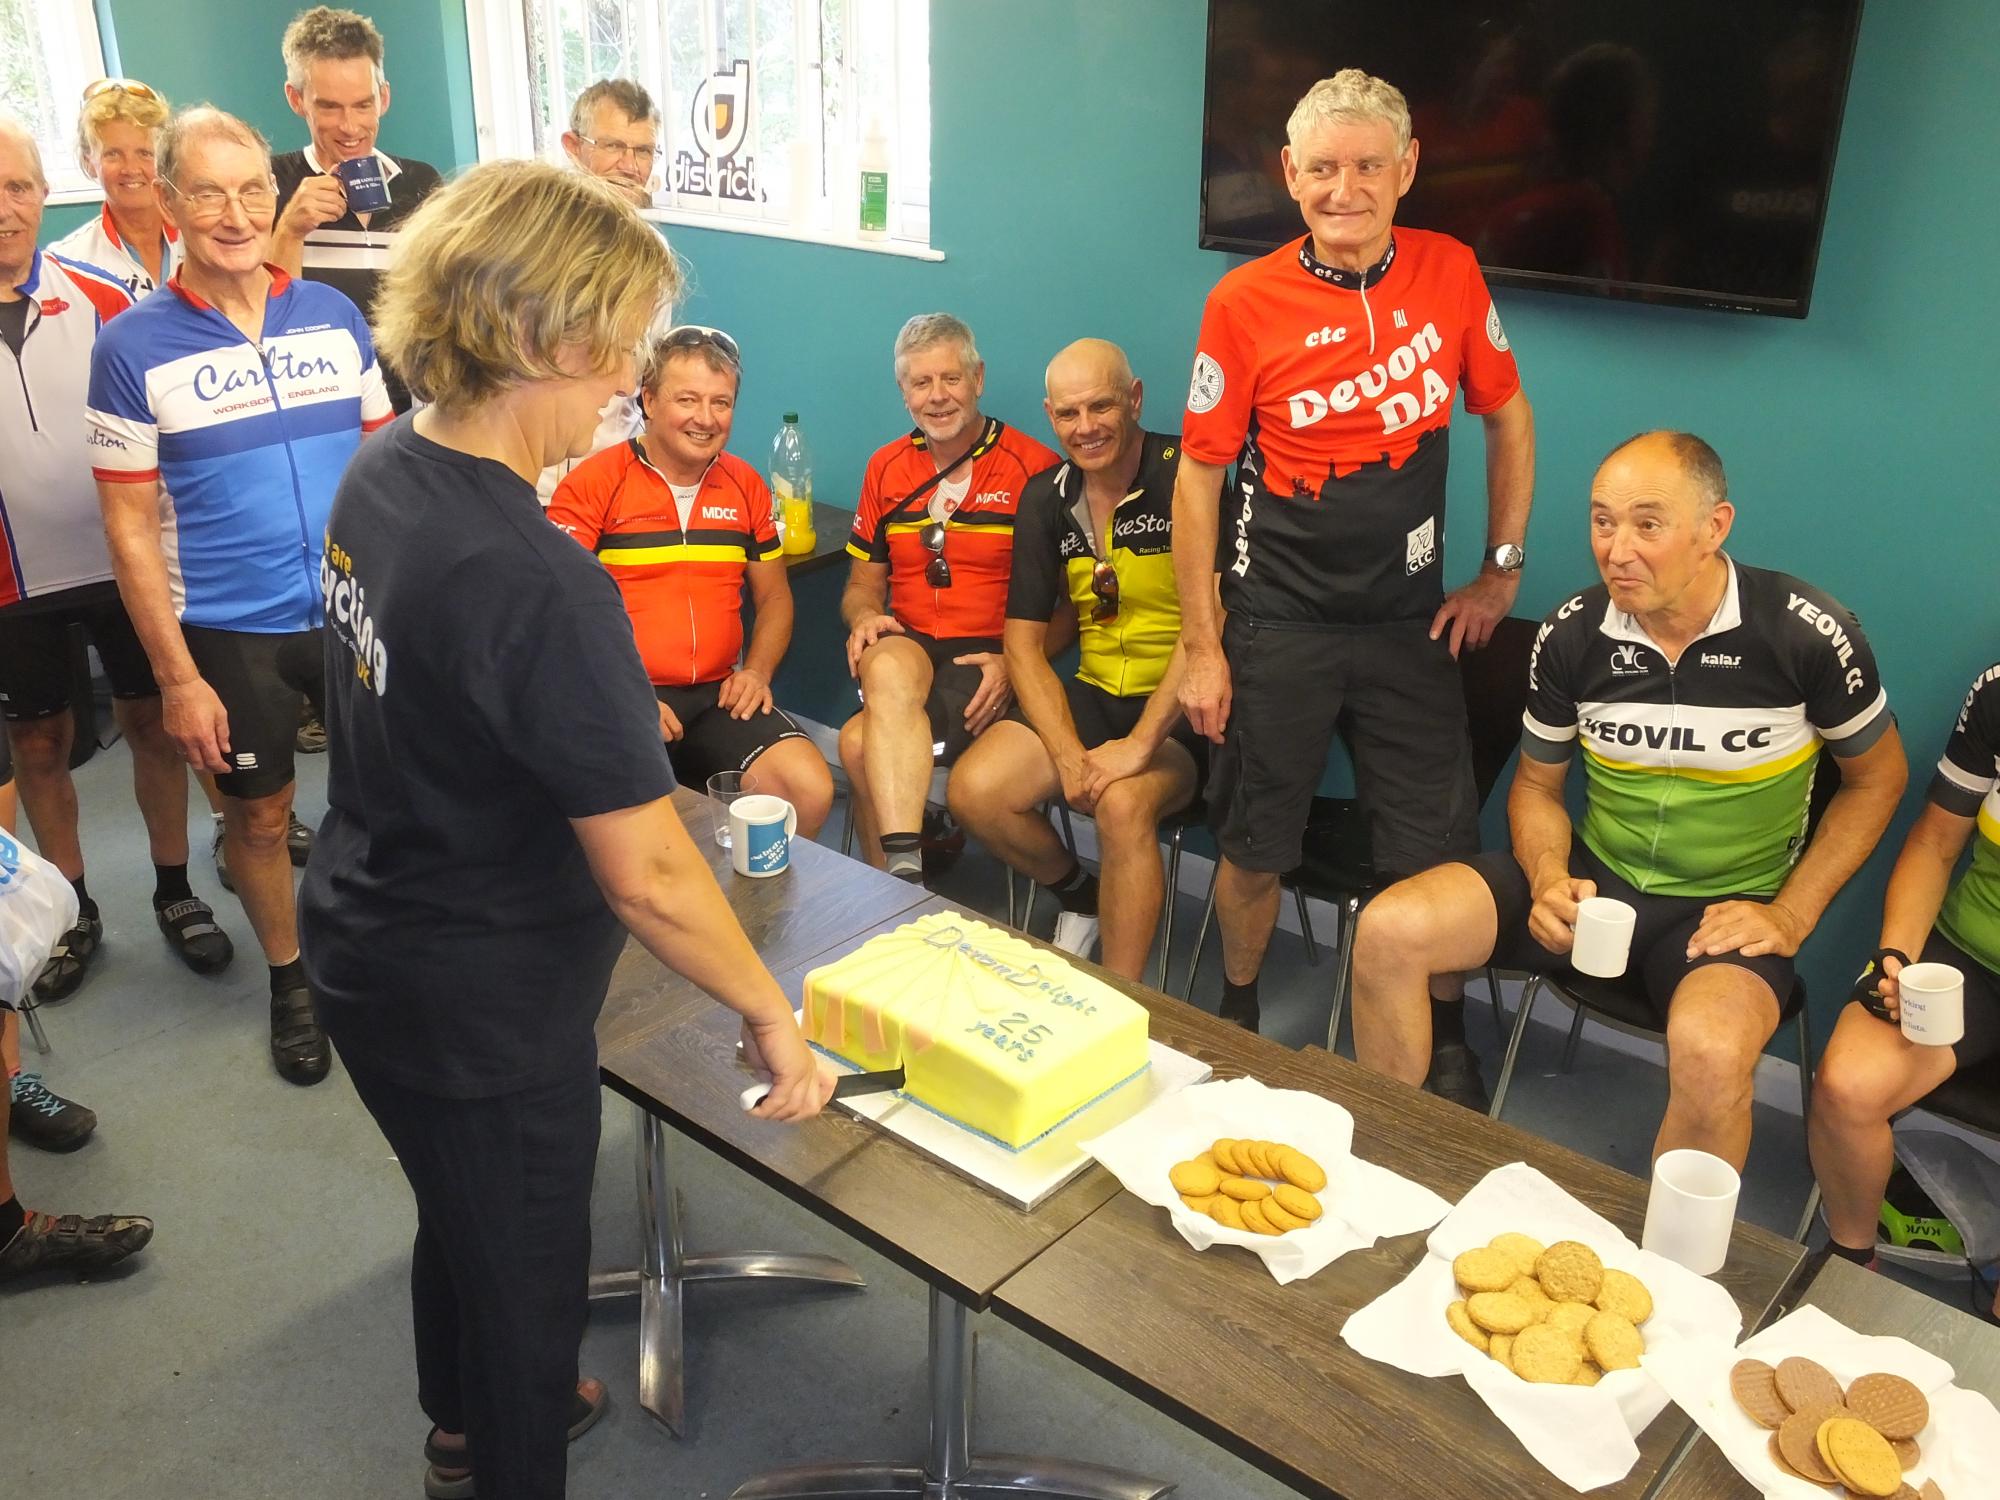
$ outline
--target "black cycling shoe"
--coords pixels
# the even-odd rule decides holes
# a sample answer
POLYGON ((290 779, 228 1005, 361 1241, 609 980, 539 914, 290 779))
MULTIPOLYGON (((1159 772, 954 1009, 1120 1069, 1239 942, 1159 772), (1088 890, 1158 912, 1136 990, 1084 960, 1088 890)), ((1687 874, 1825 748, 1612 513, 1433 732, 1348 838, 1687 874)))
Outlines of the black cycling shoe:
POLYGON ((330 1068, 331 1054, 328 1039, 316 1019, 309 990, 302 985, 274 993, 271 998, 271 1054, 278 1073, 289 1082, 303 1086, 315 1084, 326 1077, 330 1068))
POLYGON ((215 922, 212 908, 198 898, 191 897, 171 901, 155 907, 156 922, 169 944, 188 967, 197 973, 210 974, 219 972, 231 963, 234 951, 231 939, 215 922))
POLYGON ((293 868, 303 868, 309 858, 314 838, 314 831, 294 814, 289 817, 286 842, 289 857, 293 868))
POLYGON ((37 1001, 44 1003, 58 1003, 71 997, 82 984, 90 962, 102 941, 103 925, 100 916, 79 916, 77 923, 58 941, 33 987, 37 1001))
POLYGON ((60 1216, 30 1211, 22 1229, 0 1248, 0 1283, 37 1272, 60 1269, 91 1271, 111 1266, 143 1248, 151 1239, 155 1226, 150 1219, 136 1216, 102 1215, 86 1219, 74 1213, 60 1216))
POLYGON ((1439 1044, 1434 1050, 1430 1071, 1424 1086, 1429 1092, 1481 1114, 1489 1112, 1490 1100, 1481 1077, 1479 1059, 1469 1046, 1462 1042, 1439 1044))
POLYGON ((44 1085, 39 1074, 23 1072, 12 1079, 10 1090, 9 1134, 43 1150, 67 1151, 79 1148, 90 1138, 98 1123, 94 1111, 55 1094, 44 1085))

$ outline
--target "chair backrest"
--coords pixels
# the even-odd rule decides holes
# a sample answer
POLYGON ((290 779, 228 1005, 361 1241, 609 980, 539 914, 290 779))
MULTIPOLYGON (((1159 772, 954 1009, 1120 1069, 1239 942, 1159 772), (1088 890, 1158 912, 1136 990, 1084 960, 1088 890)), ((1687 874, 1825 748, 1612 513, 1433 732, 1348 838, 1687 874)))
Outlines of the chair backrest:
POLYGON ((1527 706, 1529 663, 1540 622, 1512 616, 1501 619, 1485 647, 1460 653, 1459 664, 1468 721, 1475 783, 1480 804, 1484 806, 1520 740, 1523 714, 1527 706))

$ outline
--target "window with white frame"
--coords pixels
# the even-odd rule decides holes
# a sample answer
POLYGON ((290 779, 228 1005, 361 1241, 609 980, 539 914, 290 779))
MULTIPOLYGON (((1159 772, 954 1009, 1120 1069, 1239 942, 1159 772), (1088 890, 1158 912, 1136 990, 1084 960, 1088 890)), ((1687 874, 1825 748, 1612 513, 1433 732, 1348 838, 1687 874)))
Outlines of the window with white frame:
POLYGON ((929 0, 468 0, 478 137, 482 159, 531 155, 560 161, 572 102, 587 84, 609 77, 631 78, 649 90, 661 114, 661 140, 652 189, 655 218, 841 243, 871 243, 859 234, 862 169, 883 154, 888 174, 888 234, 872 243, 906 252, 929 246, 929 0))
POLYGON ((99 195, 96 183, 84 173, 76 158, 76 127, 83 89, 107 73, 92 0, 0 0, 0 37, 7 39, 0 51, 0 106, 27 124, 40 148, 54 200, 70 201, 99 195))

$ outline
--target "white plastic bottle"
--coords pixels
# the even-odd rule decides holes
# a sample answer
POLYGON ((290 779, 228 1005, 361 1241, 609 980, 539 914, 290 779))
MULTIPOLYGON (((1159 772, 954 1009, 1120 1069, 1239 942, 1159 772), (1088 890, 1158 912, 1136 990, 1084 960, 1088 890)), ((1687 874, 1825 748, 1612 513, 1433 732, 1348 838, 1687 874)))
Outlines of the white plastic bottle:
POLYGON ((785 554, 810 554, 816 545, 812 503, 812 471, 810 451, 799 424, 797 412, 787 412, 773 444, 770 478, 770 486, 785 554))
POLYGON ((858 233, 863 239, 884 239, 888 233, 889 195, 889 148, 879 116, 871 118, 859 158, 859 200, 858 233))

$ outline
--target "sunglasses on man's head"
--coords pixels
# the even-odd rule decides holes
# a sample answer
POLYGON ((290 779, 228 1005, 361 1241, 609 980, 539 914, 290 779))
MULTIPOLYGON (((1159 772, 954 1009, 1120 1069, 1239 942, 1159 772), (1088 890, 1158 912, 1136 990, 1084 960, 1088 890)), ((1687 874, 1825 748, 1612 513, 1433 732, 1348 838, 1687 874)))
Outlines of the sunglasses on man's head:
POLYGON ((946 531, 944 523, 933 519, 920 530, 919 537, 921 544, 933 555, 926 567, 925 576, 927 583, 934 588, 949 588, 952 583, 951 569, 943 553, 946 531))
POLYGON ((161 97, 153 88, 139 81, 125 78, 104 77, 86 86, 82 94, 82 102, 86 103, 107 92, 120 92, 143 100, 160 101, 161 97))
POLYGON ((660 347, 666 351, 697 348, 704 346, 713 347, 732 364, 740 368, 742 363, 740 348, 734 338, 721 330, 701 325, 684 324, 673 327, 661 336, 660 347))

